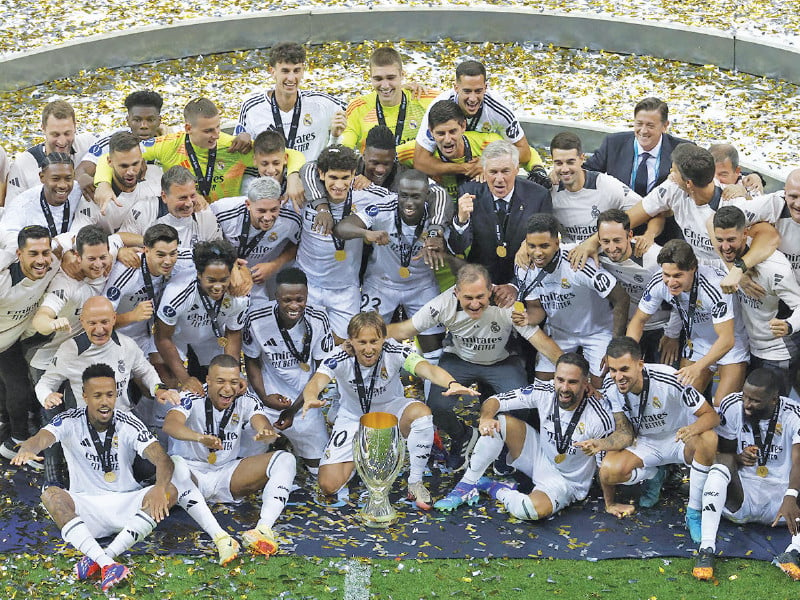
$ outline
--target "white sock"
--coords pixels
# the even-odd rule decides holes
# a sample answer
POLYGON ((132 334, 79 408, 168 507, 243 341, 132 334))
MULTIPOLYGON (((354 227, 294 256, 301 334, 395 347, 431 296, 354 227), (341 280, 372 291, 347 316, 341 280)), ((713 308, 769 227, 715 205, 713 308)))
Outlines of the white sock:
POLYGON ((102 567, 109 565, 114 563, 114 559, 106 554, 91 534, 88 528, 81 518, 77 516, 63 526, 61 533, 63 539, 102 567))
POLYGON ((258 525, 270 529, 285 507, 296 473, 296 461, 293 455, 285 451, 276 451, 265 470, 268 480, 262 492, 262 503, 258 525))
POLYGON ((800 553, 800 533, 791 537, 791 541, 789 545, 786 549, 786 552, 790 552, 791 550, 795 550, 800 553))
POLYGON ((538 520, 539 516, 532 503, 530 497, 526 494, 510 489, 502 489, 497 492, 497 499, 501 501, 508 512, 515 517, 522 520, 538 520))
MULTIPOLYGON (((439 360, 441 356, 442 352, 441 348, 428 352, 423 353, 422 355, 425 360, 431 364, 438 366, 439 360)), ((431 381, 425 378, 423 381, 424 398, 428 398, 430 393, 431 381)))
POLYGON ((201 528, 213 539, 221 534, 227 535, 213 515, 200 491, 192 481, 190 472, 183 459, 177 456, 172 456, 174 467, 172 482, 178 490, 178 503, 201 528))
POLYGON ((123 528, 106 548, 105 551, 108 556, 115 558, 146 537, 153 531, 157 524, 147 513, 140 509, 125 525, 123 528))
POLYGON ((407 444, 409 455, 409 467, 408 484, 421 481, 430 455, 433 442, 434 433, 433 418, 430 414, 416 419, 411 424, 409 434, 407 440, 407 444))
POLYGON ((632 485, 653 478, 659 469, 656 467, 643 467, 641 468, 634 468, 629 479, 622 484, 624 485, 632 485))
POLYGON ((502 450, 506 436, 506 421, 505 416, 501 415, 498 417, 501 427, 501 431, 498 435, 497 431, 491 436, 487 436, 481 435, 475 445, 471 454, 468 458, 467 467, 461 481, 468 484, 475 484, 483 475, 486 470, 500 454, 502 450))
POLYGON ((693 460, 690 467, 688 508, 697 510, 701 510, 702 506, 702 498, 705 484, 709 473, 710 467, 699 463, 695 460, 693 460))
POLYGON ((702 498, 702 513, 701 530, 702 536, 700 548, 710 548, 716 551, 716 537, 722 512, 727 498, 727 488, 731 478, 729 470, 724 464, 713 464, 710 469, 705 482, 702 498))

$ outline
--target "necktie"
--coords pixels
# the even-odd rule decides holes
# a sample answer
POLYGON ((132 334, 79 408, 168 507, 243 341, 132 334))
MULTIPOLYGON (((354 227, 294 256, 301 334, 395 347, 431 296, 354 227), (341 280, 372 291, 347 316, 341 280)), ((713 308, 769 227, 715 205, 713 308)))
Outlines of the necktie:
POLYGON ((640 161, 636 173, 634 181, 634 191, 639 195, 643 197, 648 193, 648 173, 647 162, 651 155, 647 152, 643 152, 640 156, 640 161))
POLYGON ((507 215, 507 210, 508 204, 506 200, 500 198, 495 201, 496 210, 498 218, 501 222, 504 220, 507 215))

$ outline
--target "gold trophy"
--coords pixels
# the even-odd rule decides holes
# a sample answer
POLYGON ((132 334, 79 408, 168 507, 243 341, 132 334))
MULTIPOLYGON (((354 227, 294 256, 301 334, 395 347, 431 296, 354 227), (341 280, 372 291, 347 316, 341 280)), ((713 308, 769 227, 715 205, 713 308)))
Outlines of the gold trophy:
POLYGON ((361 417, 358 431, 355 437, 353 451, 355 467, 368 490, 368 500, 359 515, 367 527, 384 528, 392 524, 396 519, 396 512, 389 500, 388 492, 402 466, 405 453, 405 444, 399 429, 398 419, 392 414, 381 412, 368 412, 361 417))

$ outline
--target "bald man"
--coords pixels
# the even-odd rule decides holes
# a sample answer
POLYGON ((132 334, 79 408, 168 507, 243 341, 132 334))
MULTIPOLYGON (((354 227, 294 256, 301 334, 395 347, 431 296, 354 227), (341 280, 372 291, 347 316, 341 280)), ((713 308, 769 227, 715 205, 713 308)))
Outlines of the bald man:
POLYGON ((128 384, 131 378, 160 403, 179 404, 179 394, 174 390, 169 390, 162 384, 156 371, 146 358, 140 347, 129 337, 114 331, 116 314, 110 301, 103 296, 95 296, 84 302, 80 318, 84 332, 64 342, 58 349, 53 360, 37 384, 35 390, 37 398, 45 409, 53 409, 65 403, 65 393, 67 400, 65 408, 84 405, 82 400, 83 394, 82 374, 86 365, 102 363, 109 365, 115 371, 117 388, 117 410, 132 410, 127 394, 128 384), (66 379, 70 385, 64 393, 59 391, 66 379))

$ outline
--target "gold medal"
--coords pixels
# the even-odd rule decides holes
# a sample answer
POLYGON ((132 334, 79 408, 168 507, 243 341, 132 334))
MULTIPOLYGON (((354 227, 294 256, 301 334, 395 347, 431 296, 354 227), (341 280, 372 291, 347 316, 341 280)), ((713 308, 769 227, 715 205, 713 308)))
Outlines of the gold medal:
POLYGON ((229 341, 228 338, 223 336, 224 337, 221 337, 217 338, 217 342, 220 347, 224 348, 228 345, 229 341))
POLYGON ((513 311, 516 312, 524 313, 525 311, 525 306, 523 302, 521 301, 516 301, 513 306, 513 311))
POLYGON ((207 459, 209 464, 215 464, 217 460, 217 456, 215 451, 210 451, 207 459))
POLYGON ((502 245, 498 245, 496 248, 496 253, 498 257, 505 258, 507 255, 507 249, 506 247, 502 245))
POLYGON ((299 365, 300 369, 306 372, 310 371, 310 366, 308 363, 304 362, 300 362, 299 365))
POLYGON ((335 260, 341 262, 345 260, 347 255, 345 250, 336 250, 334 254, 334 256, 335 260))
POLYGON ((116 474, 113 472, 105 472, 104 475, 104 480, 109 483, 113 483, 116 479, 116 474))
POLYGON ((155 322, 151 327, 151 335, 155 336, 155 328, 156 330, 155 322))
POLYGON ((686 346, 689 350, 693 350, 693 344, 692 340, 688 339, 686 341, 686 346))
POLYGON ((401 266, 399 269, 399 273, 400 277, 405 279, 406 278, 410 277, 410 270, 409 268, 405 266, 401 266))
POLYGON ((559 464, 563 462, 566 458, 566 454, 564 453, 560 453, 556 455, 554 459, 555 463, 559 464))
POLYGON ((761 465, 756 468, 756 474, 760 477, 765 477, 769 474, 769 470, 766 466, 762 465, 761 465))

